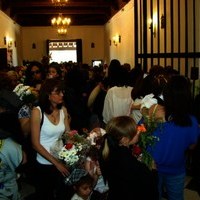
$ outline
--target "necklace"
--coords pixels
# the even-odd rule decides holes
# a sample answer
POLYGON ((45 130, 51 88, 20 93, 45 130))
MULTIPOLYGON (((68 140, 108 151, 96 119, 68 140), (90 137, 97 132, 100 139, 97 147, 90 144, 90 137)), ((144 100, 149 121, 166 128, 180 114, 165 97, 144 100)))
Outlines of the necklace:
POLYGON ((50 121, 55 124, 57 123, 58 119, 58 113, 60 112, 56 111, 53 111, 55 112, 51 112, 53 113, 49 115, 50 121))

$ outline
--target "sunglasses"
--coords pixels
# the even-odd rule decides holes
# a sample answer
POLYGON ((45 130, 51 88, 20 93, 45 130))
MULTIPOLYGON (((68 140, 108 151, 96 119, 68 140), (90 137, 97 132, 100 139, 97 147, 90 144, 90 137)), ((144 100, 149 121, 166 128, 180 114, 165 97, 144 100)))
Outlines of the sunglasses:
POLYGON ((31 73, 32 75, 37 74, 41 73, 40 72, 40 70, 34 70, 36 71, 31 71, 31 73))
POLYGON ((54 95, 58 95, 59 96, 64 94, 65 92, 62 90, 58 91, 54 91, 50 94, 54 95))

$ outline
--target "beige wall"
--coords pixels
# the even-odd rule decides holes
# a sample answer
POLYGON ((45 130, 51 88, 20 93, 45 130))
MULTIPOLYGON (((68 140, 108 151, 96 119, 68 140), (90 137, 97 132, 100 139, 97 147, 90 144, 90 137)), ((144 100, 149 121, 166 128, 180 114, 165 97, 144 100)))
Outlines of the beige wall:
POLYGON ((91 64, 92 59, 104 59, 104 27, 102 26, 71 26, 68 31, 67 35, 63 36, 59 36, 54 28, 50 27, 23 27, 22 30, 22 35, 23 55, 23 59, 26 60, 36 60, 40 61, 42 57, 46 55, 46 43, 47 39, 58 39, 62 40, 71 39, 82 39, 82 47, 83 63, 86 63, 91 64), (32 49, 32 44, 35 43, 36 45, 36 49, 32 49), (95 43, 95 48, 91 48, 91 43, 95 43))
POLYGON ((109 64, 110 60, 115 59, 119 59, 122 65, 124 63, 129 63, 133 68, 134 66, 134 19, 133 0, 131 0, 128 4, 113 17, 105 26, 105 59, 108 64, 109 64), (113 43, 112 38, 118 33, 121 37, 121 42, 119 45, 115 46, 113 43), (110 39, 111 41, 111 46, 110 43, 110 39))
POLYGON ((1 11, 0 12, 0 48, 8 48, 8 40, 11 39, 12 41, 12 45, 10 48, 10 49, 12 52, 12 64, 13 66, 17 66, 18 65, 20 60, 21 60, 21 38, 20 40, 21 33, 21 29, 19 25, 17 24, 12 20, 5 14, 1 11), (6 38, 6 44, 4 44, 4 38, 6 38))
POLYGON ((41 60, 42 56, 46 55, 46 39, 82 39, 83 63, 91 64, 92 59, 101 59, 109 64, 112 59, 119 59, 121 63, 130 63, 132 67, 134 63, 134 52, 133 45, 134 41, 133 32, 133 14, 134 16, 133 7, 133 0, 132 0, 121 10, 104 26, 71 26, 66 36, 58 36, 55 29, 51 27, 22 27, 23 60, 41 60), (121 37, 121 43, 117 46, 113 45, 112 38, 118 33, 121 37), (36 49, 32 49, 32 43, 36 43, 36 49), (91 48, 91 42, 95 43, 95 48, 91 48), (109 44, 111 40, 111 45, 109 44))
POLYGON ((42 57, 46 55, 46 39, 82 39, 82 43, 83 63, 91 64, 92 59, 101 59, 108 63, 113 59, 119 59, 121 63, 130 63, 132 67, 134 62, 133 37, 133 0, 132 0, 121 10, 104 26, 72 26, 70 27, 66 36, 59 36, 56 31, 56 30, 51 27, 21 27, 15 23, 15 22, 2 12, 0 12, 0 25, 1 23, 0 32, 0 47, 6 47, 8 46, 3 44, 3 38, 6 36, 12 38, 14 43, 15 40, 17 45, 16 48, 13 43, 12 49, 13 51, 13 66, 22 65, 22 60, 36 60, 40 61, 42 57), (118 46, 114 46, 112 42, 112 38, 118 33, 121 37, 121 42, 118 46), (37 44, 36 45, 36 49, 31 48, 33 43, 37 44), (91 43, 95 43, 95 48, 91 48, 91 43))

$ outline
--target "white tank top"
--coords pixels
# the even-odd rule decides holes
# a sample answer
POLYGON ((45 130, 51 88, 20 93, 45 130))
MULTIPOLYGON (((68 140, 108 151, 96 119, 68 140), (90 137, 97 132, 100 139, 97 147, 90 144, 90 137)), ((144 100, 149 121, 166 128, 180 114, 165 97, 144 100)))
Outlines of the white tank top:
MULTIPOLYGON (((59 109, 60 117, 59 124, 55 125, 49 120, 45 114, 44 113, 43 123, 40 132, 40 142, 43 147, 49 152, 50 152, 50 148, 54 143, 55 145, 56 140, 64 133, 65 129, 64 119, 65 117, 63 109, 61 109, 60 111, 59 109)), ((52 163, 47 160, 42 156, 38 153, 36 158, 39 163, 44 164, 48 164, 52 165, 52 163)), ((41 116, 42 119, 42 115, 40 107, 36 107, 40 110, 41 116)))

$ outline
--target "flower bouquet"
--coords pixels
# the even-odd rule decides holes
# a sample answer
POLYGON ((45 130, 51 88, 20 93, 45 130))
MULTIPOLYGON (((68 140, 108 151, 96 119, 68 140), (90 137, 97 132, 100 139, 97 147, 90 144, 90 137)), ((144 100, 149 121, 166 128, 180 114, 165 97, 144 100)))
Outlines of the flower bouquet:
POLYGON ((69 132, 64 134, 63 135, 51 149, 50 147, 50 152, 57 158, 65 163, 72 172, 74 168, 78 168, 82 167, 83 163, 85 159, 86 154, 88 151, 90 146, 90 142, 84 137, 78 134, 79 133, 75 130, 73 130, 69 132))
POLYGON ((15 87, 13 91, 23 102, 29 104, 27 103, 32 103, 37 99, 37 95, 38 95, 34 88, 23 84, 21 83, 19 84, 15 87))
POLYGON ((88 140, 89 140, 91 145, 98 145, 98 139, 99 141, 106 132, 104 129, 100 128, 96 128, 94 129, 88 134, 87 139, 88 140))
POLYGON ((155 136, 152 135, 152 132, 156 129, 158 125, 158 121, 157 121, 152 118, 146 117, 144 117, 144 123, 139 125, 138 125, 137 129, 140 134, 140 137, 138 143, 133 145, 133 154, 137 159, 145 164, 151 169, 153 168, 154 162, 154 161, 151 155, 147 150, 147 148, 152 147, 156 143, 154 142, 159 141, 159 138, 155 136))

